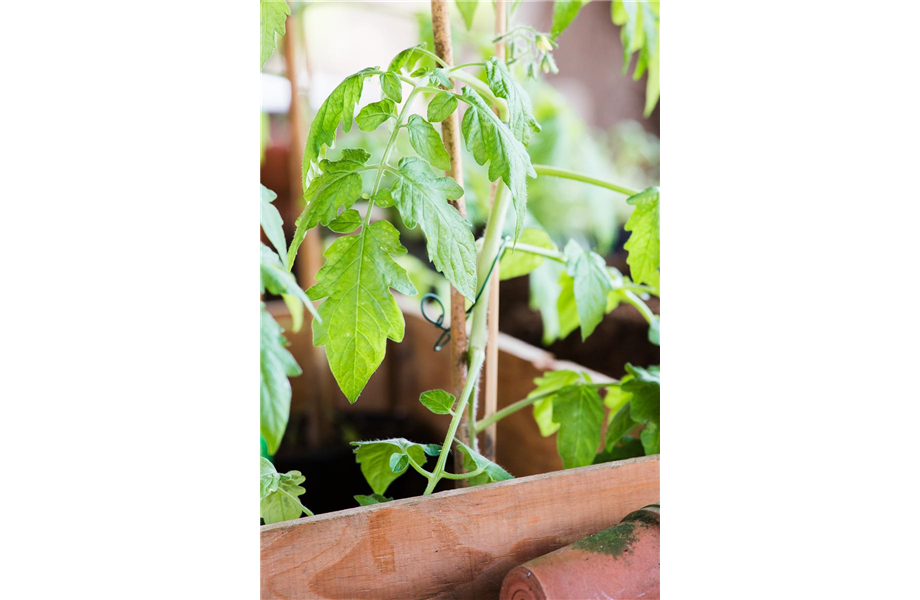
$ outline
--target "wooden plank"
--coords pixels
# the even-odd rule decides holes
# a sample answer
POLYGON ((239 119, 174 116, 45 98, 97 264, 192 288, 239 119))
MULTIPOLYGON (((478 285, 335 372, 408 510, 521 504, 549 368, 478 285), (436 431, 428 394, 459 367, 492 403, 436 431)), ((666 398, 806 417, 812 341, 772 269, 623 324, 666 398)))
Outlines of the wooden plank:
POLYGON ((661 485, 661 503, 684 503, 688 502, 711 503, 753 502, 762 503, 791 502, 838 502, 859 503, 920 502, 920 455, 899 455, 891 454, 865 455, 828 454, 822 455, 663 455, 660 461, 661 485))
POLYGON ((416 599, 495 600, 504 575, 515 566, 618 523, 627 513, 659 500, 659 455, 522 478, 484 486, 446 491, 427 497, 406 499, 261 527, 261 595, 262 599, 412 600, 416 599))

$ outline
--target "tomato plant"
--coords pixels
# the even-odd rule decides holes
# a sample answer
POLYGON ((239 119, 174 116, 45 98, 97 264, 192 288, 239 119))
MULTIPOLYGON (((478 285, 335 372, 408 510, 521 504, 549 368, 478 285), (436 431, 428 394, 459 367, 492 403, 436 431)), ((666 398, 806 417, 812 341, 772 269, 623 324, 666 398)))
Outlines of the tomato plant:
MULTIPOLYGON (((556 2, 551 34, 520 25, 497 37, 510 46, 507 62, 500 57, 459 65, 450 64, 422 44, 401 51, 383 68, 372 65, 348 76, 331 92, 313 116, 301 162, 305 205, 290 246, 286 245, 272 191, 261 187, 262 228, 274 249, 262 243, 261 290, 283 296, 299 329, 304 307, 313 313, 313 343, 324 347, 330 370, 348 401, 354 403, 383 360, 388 340, 401 342, 406 324, 391 290, 414 296, 418 291, 395 258, 407 253, 396 227, 386 219, 372 220, 373 207, 393 207, 406 229, 421 228, 431 263, 469 304, 470 329, 467 356, 468 373, 459 398, 442 389, 424 392, 419 401, 432 412, 451 420, 441 445, 398 439, 354 442, 356 461, 375 495, 356 497, 363 504, 385 501, 387 487, 410 468, 427 479, 426 495, 443 479, 465 479, 474 484, 505 480, 512 475, 479 452, 476 434, 512 413, 530 406, 542 434, 556 436, 557 448, 566 469, 623 454, 625 435, 641 427, 638 442, 645 453, 657 453, 660 447, 659 368, 627 365, 628 375, 618 382, 594 382, 584 373, 561 371, 545 373, 530 396, 475 422, 475 402, 488 342, 486 319, 494 264, 504 279, 528 275, 547 261, 559 264, 557 305, 560 336, 578 329, 585 340, 606 314, 622 302, 634 306, 649 323, 649 339, 659 343, 660 321, 643 300, 660 292, 660 191, 656 186, 639 191, 574 171, 532 163, 527 147, 540 130, 529 95, 511 71, 517 62, 532 76, 556 69, 550 55, 556 40, 585 2, 556 2), (559 249, 542 229, 525 228, 528 179, 560 177, 624 194, 634 209, 626 225, 629 276, 607 266, 603 258, 572 239, 559 249), (458 182, 442 173, 451 169, 451 156, 436 125, 463 111, 459 133, 476 163, 484 169, 495 190, 482 240, 475 240, 470 224, 451 203, 465 194, 458 182), (304 237, 322 226, 339 235, 327 249, 314 286, 303 292, 291 271, 304 237), (337 131, 349 132, 355 123, 362 132, 377 132, 387 141, 376 157, 363 148, 345 148, 336 159, 326 153, 335 146, 337 131), (365 82, 377 77, 384 97, 359 107, 365 82), (463 472, 448 472, 446 460, 451 451, 462 456, 463 472), (455 439, 464 415, 470 422, 470 444, 455 439), (396 141, 403 134, 414 152, 398 156, 396 141), (510 209, 515 214, 511 236, 502 236, 510 209), (361 199, 368 204, 363 217, 354 206, 361 199), (597 455, 606 418, 604 450, 597 455)), ((299 375, 301 370, 285 347, 283 331, 262 306, 261 432, 270 455, 277 449, 287 423, 291 392, 288 377, 299 375)), ((626 57, 639 51, 636 78, 648 71, 646 113, 651 111, 658 99, 658 3, 612 3, 612 19, 621 25, 626 57)), ((262 518, 269 523, 311 513, 298 500, 304 478, 298 471, 281 474, 263 457, 261 478, 262 518)), ((262 65, 270 55, 290 8, 283 0, 262 0, 262 65)), ((478 3, 465 1, 457 4, 469 27, 478 3)))

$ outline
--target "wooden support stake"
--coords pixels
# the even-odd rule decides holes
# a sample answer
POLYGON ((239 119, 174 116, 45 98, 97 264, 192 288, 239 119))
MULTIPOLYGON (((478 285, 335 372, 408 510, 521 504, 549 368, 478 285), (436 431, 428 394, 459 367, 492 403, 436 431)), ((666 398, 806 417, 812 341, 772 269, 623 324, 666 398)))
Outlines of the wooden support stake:
MULTIPOLYGON (((467 360, 468 338, 466 328, 465 297, 451 285, 450 293, 451 335, 449 350, 451 369, 451 390, 455 397, 459 398, 467 378, 467 360)), ((448 3, 444 0, 431 0, 431 6, 434 46, 436 54, 449 64, 453 64, 452 44, 448 3)), ((464 183, 460 143, 459 114, 456 110, 449 118, 442 122, 442 138, 450 160, 451 169, 445 173, 450 176, 462 187, 464 183)), ((466 444, 470 444, 469 420, 465 415, 460 423, 456 436, 457 440, 466 444)), ((465 197, 450 202, 465 219, 466 215, 465 197)), ((462 454, 456 453, 454 472, 463 472, 462 454)), ((458 85, 454 84, 454 92, 461 93, 458 85)), ((457 485, 462 487, 466 480, 458 480, 457 485)))
MULTIPOLYGON (((498 346, 497 341, 499 329, 499 265, 496 264, 492 274, 489 287, 488 338, 486 350, 485 377, 485 390, 483 412, 483 416, 497 412, 498 400, 498 346)), ((497 437, 497 424, 493 424, 483 431, 481 454, 490 460, 495 461, 497 437)), ((505 0, 498 0, 495 5, 495 33, 496 37, 504 35, 507 25, 506 20, 507 8, 505 0)), ((495 44, 495 54, 498 59, 505 60, 505 41, 500 41, 495 44)), ((498 184, 492 183, 491 198, 494 203, 498 184)))

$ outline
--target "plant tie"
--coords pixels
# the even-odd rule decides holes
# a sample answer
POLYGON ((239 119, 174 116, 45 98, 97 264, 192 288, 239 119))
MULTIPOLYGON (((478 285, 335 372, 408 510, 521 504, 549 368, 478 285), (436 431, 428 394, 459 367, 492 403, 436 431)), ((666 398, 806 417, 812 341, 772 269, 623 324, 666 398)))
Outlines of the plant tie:
MULTIPOLYGON (((421 300, 421 312, 423 317, 441 331, 441 333, 435 342, 433 349, 436 351, 442 350, 450 340, 451 334, 450 328, 443 325, 446 314, 445 306, 441 298, 436 293, 426 293, 421 300), (441 312, 437 318, 432 319, 426 311, 426 303, 429 299, 440 306, 441 312)), ((487 275, 473 302, 466 311, 466 318, 469 318, 473 309, 478 302, 484 290, 491 278, 491 275, 506 246, 513 239, 509 236, 505 236, 502 240, 495 257, 492 262, 487 275)))

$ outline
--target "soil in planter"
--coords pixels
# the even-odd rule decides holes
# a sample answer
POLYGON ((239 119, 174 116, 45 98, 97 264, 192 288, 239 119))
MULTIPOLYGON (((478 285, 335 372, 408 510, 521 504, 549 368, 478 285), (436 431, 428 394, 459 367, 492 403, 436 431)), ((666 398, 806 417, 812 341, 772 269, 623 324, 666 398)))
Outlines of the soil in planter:
MULTIPOLYGON (((520 277, 501 282, 499 310, 500 314, 499 327, 502 332, 538 347, 545 348, 559 359, 572 361, 618 379, 624 375, 626 363, 643 366, 660 364, 660 348, 648 341, 648 324, 634 307, 622 304, 604 318, 593 333, 583 342, 578 328, 563 340, 559 340, 548 346, 542 345, 543 327, 540 312, 529 308, 529 277, 520 277)), ((625 273, 629 272, 625 261, 626 253, 621 249, 607 257, 607 263, 625 273)), ((659 314, 660 304, 657 298, 653 297, 646 303, 655 314, 659 314)), ((628 234, 621 232, 620 239, 626 239, 628 234)))
MULTIPOLYGON (((362 474, 349 441, 383 439, 402 437, 413 440, 434 440, 443 437, 423 424, 401 413, 359 412, 336 414, 337 444, 328 447, 311 450, 306 445, 306 433, 309 429, 306 417, 293 414, 281 446, 272 460, 280 473, 298 469, 307 479, 302 485, 306 491, 301 498, 303 503, 317 515, 359 506, 353 495, 369 495, 373 493, 362 474)), ((396 499, 422 496, 428 481, 411 469, 391 484, 384 495, 396 499)), ((434 491, 453 489, 453 481, 442 480, 434 491)), ((433 468, 434 459, 429 458, 428 469, 433 468)))

